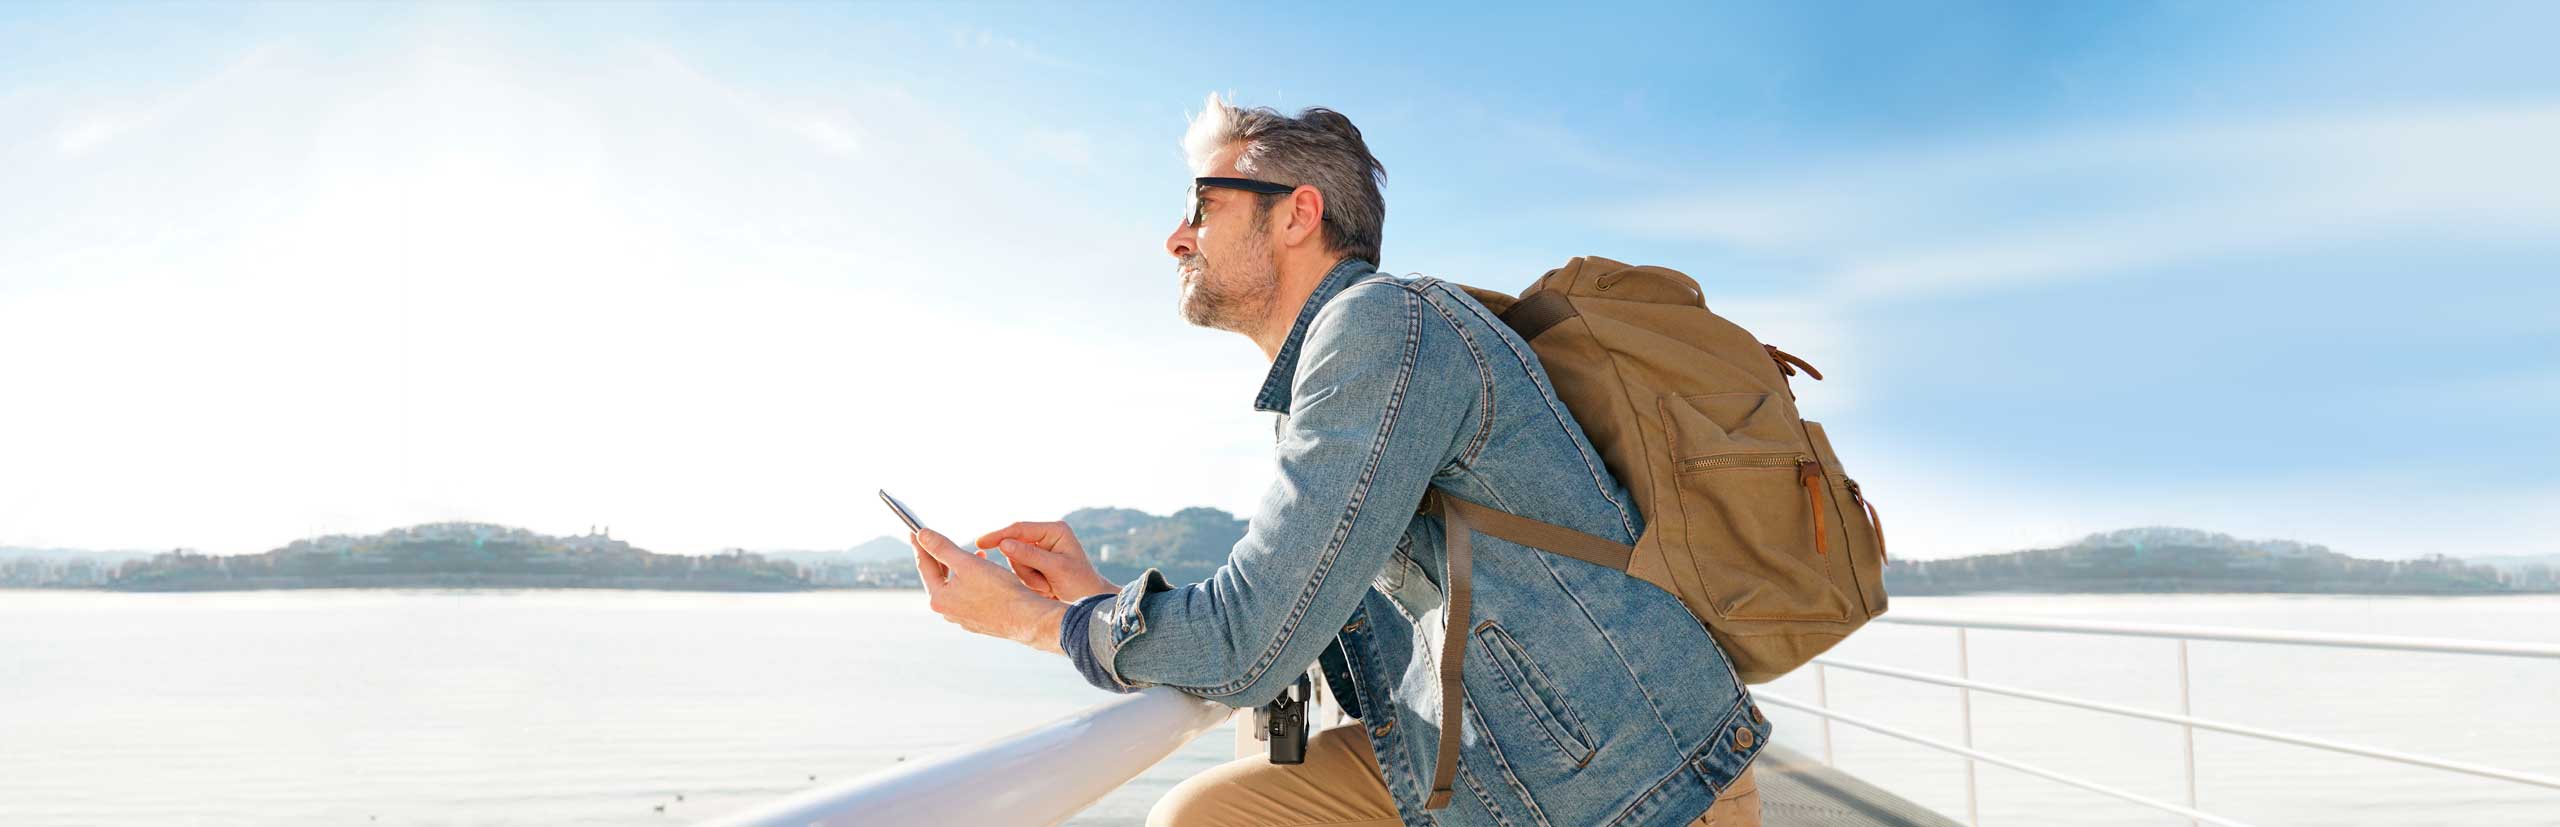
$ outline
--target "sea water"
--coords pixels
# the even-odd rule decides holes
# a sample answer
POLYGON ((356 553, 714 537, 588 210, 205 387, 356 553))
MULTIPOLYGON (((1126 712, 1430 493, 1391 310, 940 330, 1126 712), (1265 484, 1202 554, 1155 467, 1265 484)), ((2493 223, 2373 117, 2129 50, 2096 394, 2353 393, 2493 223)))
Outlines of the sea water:
MULTIPOLYGON (((1063 658, 965 632, 928 612, 918 591, 740 594, 558 590, 315 590, 178 594, 0 591, 0 825, 649 825, 690 823, 1037 725, 1110 697, 1079 679, 1063 658)), ((2190 645, 2190 707, 2200 717, 2549 775, 2560 774, 2560 662, 2206 642, 2190 645)), ((2208 811, 2268 824, 2560 824, 2560 793, 2207 732, 2195 736, 2197 800, 2208 811)), ((1895 609, 2560 642, 2560 597, 2404 598, 2185 595, 1904 598, 1895 609)), ((2172 802, 2187 796, 2180 728, 1976 693, 1971 704, 1975 748, 2172 802)), ((2164 711, 2179 708, 2176 642, 1980 630, 1969 634, 1967 668, 1974 679, 2164 711)), ((1978 767, 1971 801, 1984 825, 2171 825, 2185 822, 2003 768, 1978 767)), ((1969 803, 1962 759, 1836 724, 1827 750, 1839 767, 1964 821, 1969 803)), ((1835 709, 1950 742, 1965 738, 1956 690, 1834 670, 1826 690, 1835 709)), ((1234 755, 1232 734, 1220 729, 1198 739, 1069 823, 1133 826, 1172 783, 1234 755)), ((1876 624, 1837 650, 1840 657, 1945 674, 1957 669, 1953 630, 1876 624)), ((1782 743, 1819 757, 1826 742, 1815 718, 1771 707, 1782 743)), ((1801 673, 1759 689, 1810 703, 1817 691, 1801 673)))

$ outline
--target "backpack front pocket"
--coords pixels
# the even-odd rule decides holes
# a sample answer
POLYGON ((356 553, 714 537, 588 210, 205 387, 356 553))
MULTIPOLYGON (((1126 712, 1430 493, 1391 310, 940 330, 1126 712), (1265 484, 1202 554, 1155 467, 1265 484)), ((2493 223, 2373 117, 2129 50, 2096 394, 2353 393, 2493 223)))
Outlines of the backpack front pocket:
POLYGON ((1748 393, 1663 398, 1663 419, 1670 426, 1677 497, 1677 525, 1667 526, 1666 540, 1684 544, 1701 589, 1719 616, 1735 620, 1847 620, 1855 607, 1854 586, 1840 582, 1855 575, 1847 568, 1844 541, 1830 517, 1829 489, 1818 458, 1782 436, 1794 430, 1792 416, 1764 394, 1748 393), (1785 431, 1772 435, 1772 424, 1784 420, 1785 431))

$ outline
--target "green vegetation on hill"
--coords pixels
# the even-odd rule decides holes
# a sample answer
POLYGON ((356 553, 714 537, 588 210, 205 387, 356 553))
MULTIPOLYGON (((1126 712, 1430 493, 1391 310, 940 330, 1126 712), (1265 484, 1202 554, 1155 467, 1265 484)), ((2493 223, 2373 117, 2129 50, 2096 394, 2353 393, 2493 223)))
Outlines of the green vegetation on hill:
POLYGON ((1890 560, 1886 569, 1886 590, 1895 596, 1997 591, 2044 592, 2195 592, 2453 594, 2560 591, 2551 566, 2521 566, 2508 571, 2437 555, 2413 560, 2368 560, 2340 554, 2323 547, 2282 540, 2248 541, 2189 528, 2145 527, 2094 534, 2062 547, 1938 560, 1890 560))
POLYGON ((370 536, 335 535, 298 541, 278 549, 253 555, 209 556, 181 550, 123 564, 104 586, 116 590, 171 591, 272 588, 385 587, 547 587, 762 591, 811 588, 793 565, 735 551, 709 556, 655 554, 604 535, 554 537, 511 527, 478 523, 437 523, 393 530, 370 536))
MULTIPOLYGON (((734 549, 708 557, 652 553, 603 534, 557 537, 500 525, 454 522, 400 528, 369 536, 334 535, 303 540, 259 554, 214 557, 182 549, 156 554, 0 547, 0 587, 68 587, 145 591, 373 587, 547 587, 765 591, 822 588, 916 588, 912 551, 903 538, 882 536, 844 550, 755 553, 734 549)), ((1894 596, 1985 592, 2184 592, 2480 594, 2560 591, 2560 556, 2532 555, 2465 561, 2439 555, 2413 560, 2368 560, 2289 540, 2246 540, 2188 528, 2146 527, 2094 534, 2062 547, 1937 560, 1889 560, 1886 587, 1894 596)), ((1077 509, 1064 517, 1107 578, 1126 584, 1153 566, 1177 584, 1204 580, 1219 568, 1246 532, 1247 521, 1217 508, 1191 507, 1163 517, 1125 507, 1077 509)))
POLYGON ((1182 583, 1204 580, 1225 561, 1236 543, 1244 537, 1247 521, 1217 508, 1190 507, 1163 518, 1126 508, 1084 508, 1070 513, 1064 518, 1107 579, 1126 584, 1150 567, 1160 568, 1171 582, 1182 583))

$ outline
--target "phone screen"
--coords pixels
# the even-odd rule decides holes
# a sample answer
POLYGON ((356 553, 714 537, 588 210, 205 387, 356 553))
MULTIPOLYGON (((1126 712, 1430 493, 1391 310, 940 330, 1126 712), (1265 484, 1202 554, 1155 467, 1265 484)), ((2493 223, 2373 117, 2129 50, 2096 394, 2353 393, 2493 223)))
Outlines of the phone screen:
POLYGON ((878 494, 884 502, 911 531, 921 531, 923 527, 918 519, 905 506, 883 489, 878 494))

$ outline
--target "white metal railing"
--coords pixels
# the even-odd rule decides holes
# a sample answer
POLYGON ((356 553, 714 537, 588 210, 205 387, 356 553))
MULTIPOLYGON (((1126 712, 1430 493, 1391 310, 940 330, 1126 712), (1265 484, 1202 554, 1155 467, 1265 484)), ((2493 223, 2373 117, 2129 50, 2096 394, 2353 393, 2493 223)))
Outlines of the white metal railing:
POLYGON ((2096 783, 1981 752, 1967 747, 1948 744, 1895 728, 1765 693, 1754 693, 1756 699, 1774 705, 1820 715, 1827 722, 1836 720, 1892 737, 1959 754, 1971 761, 1980 761, 1994 764, 2190 818, 2200 822, 2238 827, 2248 827, 2243 823, 2096 783))
POLYGON ((1813 704, 1755 691, 1759 699, 1821 717, 1824 763, 1834 762, 1832 725, 1835 721, 1966 757, 1967 823, 1980 824, 1975 763, 1991 763, 2185 817, 2196 823, 2235 825, 2239 822, 2197 810, 2194 732, 2200 729, 2558 790, 2559 778, 2192 717, 2188 660, 2188 643, 2200 640, 2560 660, 2560 645, 2422 637, 2359 635, 2215 627, 1976 616, 1952 613, 1900 612, 1876 618, 1876 622, 1955 629, 1958 673, 1952 677, 1828 657, 1813 660, 1816 700, 1813 704), (1971 696, 1978 691, 2181 726, 2184 737, 2185 802, 2182 806, 1973 750, 1971 696), (1974 629, 2084 634, 2171 639, 2178 643, 2179 712, 2172 714, 1971 680, 1968 631, 1974 629), (1953 745, 1830 709, 1827 672, 1833 667, 1893 678, 1958 688, 1964 741, 1953 745))
POLYGON ((835 785, 798 794, 703 824, 707 827, 927 827, 970 825, 1042 827, 1064 821, 1229 717, 1234 709, 1165 687, 1153 687, 1136 694, 1110 700, 1067 717, 965 750, 900 765, 835 785))

